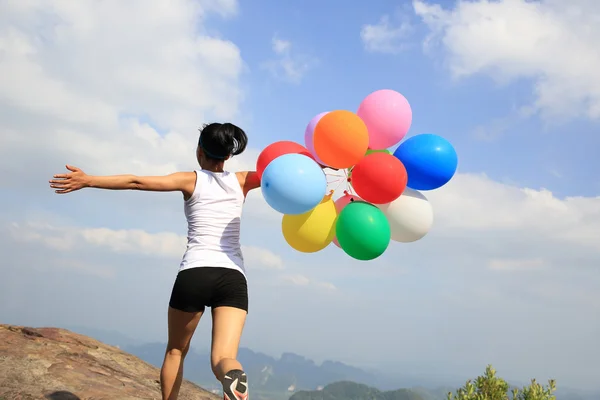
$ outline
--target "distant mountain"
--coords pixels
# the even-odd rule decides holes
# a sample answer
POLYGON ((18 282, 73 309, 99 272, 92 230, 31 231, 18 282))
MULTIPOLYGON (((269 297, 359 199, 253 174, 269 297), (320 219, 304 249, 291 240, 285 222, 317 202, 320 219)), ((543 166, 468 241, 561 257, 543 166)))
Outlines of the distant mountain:
POLYGON ((321 390, 309 391, 300 391, 291 396, 289 400, 427 400, 418 393, 409 389, 402 389, 384 392, 372 387, 366 385, 353 382, 342 381, 333 383, 326 386, 321 390))
MULTIPOLYGON (((251 378, 250 381, 251 389, 262 391, 285 392, 291 392, 302 389, 311 390, 338 381, 353 381, 373 385, 384 382, 382 378, 370 372, 338 362, 326 361, 318 366, 314 361, 290 352, 283 353, 279 359, 245 348, 240 348, 238 352, 238 358, 251 378)), ((192 349, 186 359, 185 377, 202 385, 209 385, 216 382, 209 365, 210 355, 206 352, 197 352, 192 349)), ((166 344, 158 343, 146 343, 148 344, 124 346, 124 350, 133 354, 151 364, 158 366, 162 364, 166 344)))
MULTIPOLYGON (((385 390, 401 387, 410 388, 410 393, 419 395, 419 400, 445 400, 447 392, 454 392, 462 383, 457 381, 456 387, 450 387, 446 384, 439 388, 439 379, 423 376, 405 374, 401 376, 382 373, 378 371, 368 371, 336 361, 325 361, 319 365, 309 359, 293 353, 283 353, 280 358, 275 358, 260 352, 256 352, 246 348, 239 348, 238 358, 250 376, 250 384, 254 399, 266 399, 271 400, 286 399, 295 392, 304 391, 308 393, 319 388, 330 386, 335 382, 351 382, 385 390)), ((116 346, 157 367, 162 365, 166 343, 150 343, 142 344, 117 332, 79 327, 70 327, 73 331, 95 338, 105 343, 116 346)), ((213 376, 209 363, 210 357, 207 351, 196 351, 192 348, 186 359, 185 378, 209 389, 218 389, 220 386, 213 376)), ((561 400, 600 400, 600 394, 562 387, 558 381, 557 398, 561 400)), ((323 400, 323 391, 319 391, 319 400, 323 400)), ((383 391, 380 393, 395 393, 396 391, 383 391)))
POLYGON ((68 325, 63 328, 86 336, 92 337, 106 344, 119 347, 130 346, 137 344, 139 342, 119 332, 107 330, 86 327, 74 325, 68 325))
POLYGON ((433 389, 420 387, 411 387, 411 391, 415 392, 421 396, 423 400, 446 400, 448 392, 455 392, 456 388, 454 387, 438 387, 433 389))

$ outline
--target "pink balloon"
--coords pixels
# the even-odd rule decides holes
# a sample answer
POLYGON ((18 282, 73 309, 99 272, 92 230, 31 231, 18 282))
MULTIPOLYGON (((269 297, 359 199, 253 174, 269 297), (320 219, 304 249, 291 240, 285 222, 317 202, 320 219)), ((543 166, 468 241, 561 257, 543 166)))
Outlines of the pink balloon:
POLYGON ((400 142, 408 132, 412 122, 412 111, 410 105, 405 97, 396 91, 386 89, 376 91, 368 95, 361 103, 356 114, 365 122, 369 132, 369 148, 375 150, 382 150, 393 146, 400 142))
POLYGON ((305 130, 305 145, 311 154, 315 157, 316 161, 322 165, 325 165, 319 158, 316 153, 314 147, 313 138, 314 130, 317 124, 322 117, 329 112, 322 112, 311 119, 305 130))
MULTIPOLYGON (((340 214, 344 207, 353 201, 365 201, 360 198, 360 197, 346 193, 346 194, 338 199, 334 202, 338 216, 340 214)), ((341 248, 338 241, 337 242, 337 237, 334 237, 333 242, 337 247, 341 248)))

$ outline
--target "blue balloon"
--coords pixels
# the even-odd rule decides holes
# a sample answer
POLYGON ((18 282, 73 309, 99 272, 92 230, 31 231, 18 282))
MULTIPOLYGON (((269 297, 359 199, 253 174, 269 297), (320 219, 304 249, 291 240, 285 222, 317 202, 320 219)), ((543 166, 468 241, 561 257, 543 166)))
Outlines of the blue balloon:
POLYGON ((403 163, 406 169, 408 177, 407 187, 416 190, 431 190, 436 189, 446 184, 455 174, 457 167, 458 159, 457 154, 453 146, 446 139, 434 134, 420 134, 412 137, 403 142, 395 151, 393 155, 403 163))
POLYGON ((263 172, 261 182, 261 190, 266 201, 273 209, 284 214, 302 214, 314 208, 321 202, 327 191, 327 182, 326 177, 322 169, 313 159, 301 154, 284 154, 271 161, 263 172))

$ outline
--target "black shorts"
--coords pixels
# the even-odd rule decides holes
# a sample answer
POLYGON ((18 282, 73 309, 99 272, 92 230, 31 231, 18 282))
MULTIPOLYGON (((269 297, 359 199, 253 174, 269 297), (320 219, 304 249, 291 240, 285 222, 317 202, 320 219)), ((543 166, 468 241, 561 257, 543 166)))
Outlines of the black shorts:
POLYGON ((216 267, 196 267, 183 270, 178 273, 172 291, 169 306, 175 309, 186 312, 197 312, 204 311, 206 307, 215 308, 221 306, 227 306, 242 309, 248 312, 248 295, 246 278, 240 271, 228 268, 216 267))

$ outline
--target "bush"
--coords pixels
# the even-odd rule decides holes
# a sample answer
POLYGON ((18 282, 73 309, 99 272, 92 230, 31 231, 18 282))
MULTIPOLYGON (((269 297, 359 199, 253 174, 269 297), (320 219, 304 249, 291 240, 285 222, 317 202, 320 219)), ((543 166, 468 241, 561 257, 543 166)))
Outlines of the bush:
POLYGON ((496 372, 490 364, 486 369, 485 374, 476 378, 474 382, 470 380, 466 382, 465 386, 457 390, 456 394, 448 393, 447 400, 556 400, 556 396, 552 393, 556 390, 555 380, 548 380, 548 387, 537 383, 535 379, 532 379, 531 384, 522 388, 510 388, 509 384, 504 380, 496 376, 496 372))

